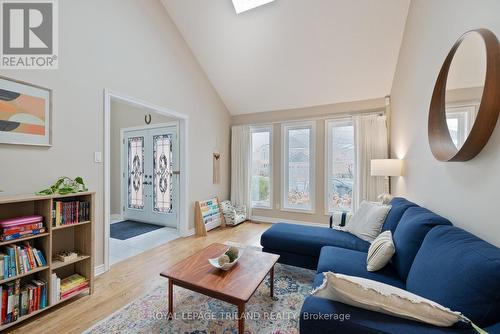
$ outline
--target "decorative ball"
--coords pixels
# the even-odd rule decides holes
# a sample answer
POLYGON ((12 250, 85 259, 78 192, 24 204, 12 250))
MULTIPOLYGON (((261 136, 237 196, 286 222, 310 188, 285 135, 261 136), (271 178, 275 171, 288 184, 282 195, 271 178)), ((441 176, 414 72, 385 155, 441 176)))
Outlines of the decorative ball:
POLYGON ((237 247, 231 246, 226 252, 225 254, 229 257, 230 261, 231 262, 232 262, 237 258, 238 258, 239 253, 239 249, 237 247))
POLYGON ((218 259, 218 262, 219 266, 222 266, 227 263, 231 262, 229 256, 225 254, 221 255, 218 259))

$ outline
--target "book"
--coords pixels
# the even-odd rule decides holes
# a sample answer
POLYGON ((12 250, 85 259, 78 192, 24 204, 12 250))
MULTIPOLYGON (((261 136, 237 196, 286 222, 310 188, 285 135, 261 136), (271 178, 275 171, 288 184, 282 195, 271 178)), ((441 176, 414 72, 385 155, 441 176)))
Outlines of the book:
POLYGON ((1 301, 2 305, 1 322, 3 324, 5 322, 7 313, 7 309, 8 293, 7 289, 2 286, 2 290, 1 301))
POLYGON ((23 316, 28 314, 29 298, 28 300, 29 296, 28 290, 25 286, 21 291, 21 295, 20 300, 21 300, 20 311, 20 316, 23 316))
POLYGON ((0 220, 0 228, 6 228, 18 226, 33 223, 38 223, 43 221, 43 216, 39 215, 29 215, 31 216, 26 216, 10 218, 6 219, 0 220))
POLYGON ((77 201, 69 199, 67 200, 60 200, 54 201, 52 211, 53 213, 52 226, 57 227, 64 225, 73 224, 80 222, 87 221, 90 219, 90 203, 85 201, 77 201))
POLYGON ((45 233, 45 229, 43 226, 42 228, 25 231, 9 235, 0 235, 0 241, 9 241, 25 237, 29 236, 34 235, 45 233))
POLYGON ((61 294, 63 294, 67 291, 81 284, 82 283, 87 281, 87 279, 79 274, 74 274, 61 280, 61 294))

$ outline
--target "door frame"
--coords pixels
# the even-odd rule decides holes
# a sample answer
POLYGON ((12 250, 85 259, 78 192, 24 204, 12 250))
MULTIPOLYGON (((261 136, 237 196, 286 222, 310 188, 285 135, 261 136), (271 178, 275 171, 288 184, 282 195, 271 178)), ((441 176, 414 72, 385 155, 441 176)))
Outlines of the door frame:
MULTIPOLYGON (((179 121, 173 121, 171 122, 160 123, 141 126, 137 126, 125 128, 120 129, 120 142, 122 143, 120 146, 120 172, 122 176, 120 184, 120 209, 121 217, 124 218, 124 212, 123 208, 127 202, 127 199, 125 193, 123 175, 125 171, 126 167, 124 164, 125 152, 125 147, 123 141, 125 132, 134 131, 148 130, 167 127, 176 127, 177 139, 179 145, 177 151, 178 149, 177 159, 180 159, 180 144, 179 121)), ((179 216, 180 218, 180 206, 177 209, 176 229, 180 232, 179 216)), ((177 197, 177 201, 180 202, 180 187, 179 189, 179 193, 177 197)), ((178 164, 180 171, 180 160, 178 164)), ((180 178, 179 180, 179 186, 180 184, 180 178)))
POLYGON ((104 89, 104 178, 103 182, 104 196, 104 211, 104 271, 109 271, 109 259, 110 217, 110 141, 111 111, 111 101, 116 101, 135 106, 142 109, 150 110, 156 113, 175 118, 178 120, 179 156, 179 168, 180 172, 179 189, 179 209, 178 230, 181 236, 190 236, 188 220, 189 213, 188 202, 188 161, 187 151, 189 153, 188 130, 189 119, 187 115, 178 112, 170 109, 149 103, 139 99, 106 89, 104 89))

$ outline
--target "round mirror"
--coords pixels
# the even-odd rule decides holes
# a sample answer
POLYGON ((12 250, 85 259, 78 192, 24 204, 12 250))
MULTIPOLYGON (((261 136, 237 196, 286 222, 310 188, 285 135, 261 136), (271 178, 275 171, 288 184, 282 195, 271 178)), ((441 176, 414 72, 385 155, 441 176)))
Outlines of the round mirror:
POLYGON ((479 153, 487 142, 496 124, 500 109, 500 94, 498 94, 500 81, 500 47, 496 36, 488 30, 480 29, 465 33, 455 44, 449 53, 441 69, 434 90, 429 115, 429 140, 432 152, 439 161, 464 161, 469 160, 479 153))

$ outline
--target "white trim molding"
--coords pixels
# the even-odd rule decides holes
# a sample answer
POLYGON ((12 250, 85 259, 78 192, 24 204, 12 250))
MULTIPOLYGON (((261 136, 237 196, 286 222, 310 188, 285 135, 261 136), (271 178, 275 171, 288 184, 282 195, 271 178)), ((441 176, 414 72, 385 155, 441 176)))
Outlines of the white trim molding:
POLYGON ((273 180, 274 171, 273 168, 273 159, 274 155, 273 138, 273 126, 270 124, 265 125, 263 124, 256 126, 250 126, 250 143, 251 149, 250 174, 250 194, 252 194, 252 179, 253 177, 252 172, 253 168, 252 164, 253 162, 253 133, 269 133, 269 191, 269 195, 270 201, 269 206, 254 206, 252 202, 253 202, 251 197, 250 202, 252 205, 252 209, 256 209, 273 210, 273 187, 274 189, 273 180))
POLYGON ((104 89, 104 174, 104 220, 104 258, 103 271, 108 271, 110 266, 109 259, 110 214, 110 141, 111 111, 111 101, 117 101, 143 109, 148 109, 156 113, 177 119, 179 123, 179 138, 180 142, 179 149, 179 167, 180 173, 179 208, 178 231, 182 237, 191 235, 188 219, 189 215, 188 178, 188 158, 189 146, 188 137, 189 121, 188 116, 170 109, 159 106, 119 93, 104 89))
POLYGON ((94 277, 100 276, 101 275, 105 273, 106 272, 105 267, 105 265, 103 264, 99 265, 94 267, 94 277))
POLYGON ((304 122, 299 122, 283 123, 281 126, 281 159, 282 163, 281 196, 281 211, 293 210, 295 212, 315 214, 315 191, 316 187, 315 182, 316 178, 315 163, 316 155, 315 157, 316 149, 316 122, 312 121, 308 121, 304 122), (288 151, 288 134, 289 130, 294 130, 297 129, 310 129, 309 150, 309 191, 310 209, 303 209, 290 207, 287 205, 288 183, 289 168, 288 167, 289 162, 288 151))
POLYGON ((328 223, 323 224, 321 223, 308 222, 304 221, 292 220, 288 219, 271 217, 259 216, 252 216, 251 215, 250 220, 254 222, 269 223, 274 224, 282 222, 282 223, 286 223, 298 225, 314 226, 321 227, 329 227, 328 223))

